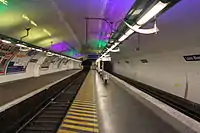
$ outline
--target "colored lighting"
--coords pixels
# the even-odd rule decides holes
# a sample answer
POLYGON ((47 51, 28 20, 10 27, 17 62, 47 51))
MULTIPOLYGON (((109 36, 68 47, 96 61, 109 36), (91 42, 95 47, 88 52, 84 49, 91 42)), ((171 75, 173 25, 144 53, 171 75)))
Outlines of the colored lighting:
POLYGON ((6 0, 0 0, 0 3, 1 1, 4 5, 8 5, 8 1, 6 0))
POLYGON ((69 44, 68 44, 65 42, 59 42, 61 43, 57 43, 50 46, 50 50, 57 52, 60 52, 69 51, 70 47, 69 49, 69 44))
MULTIPOLYGON (((135 25, 132 27, 139 29, 140 27, 146 23, 155 16, 166 7, 168 7, 166 6, 170 3, 164 3, 160 1, 154 6, 153 5, 153 9, 152 7, 144 16, 142 16, 137 23, 139 25, 135 25)), ((132 34, 135 32, 131 29, 129 29, 125 34, 120 37, 118 41, 121 42, 123 41, 132 34)), ((112 47, 111 45, 111 49, 110 47, 98 60, 97 58, 97 62, 101 60, 104 56, 110 52, 118 45, 119 45, 119 43, 115 43, 112 47)), ((134 14, 134 15, 137 14, 143 10, 139 10, 135 13, 134 14)))

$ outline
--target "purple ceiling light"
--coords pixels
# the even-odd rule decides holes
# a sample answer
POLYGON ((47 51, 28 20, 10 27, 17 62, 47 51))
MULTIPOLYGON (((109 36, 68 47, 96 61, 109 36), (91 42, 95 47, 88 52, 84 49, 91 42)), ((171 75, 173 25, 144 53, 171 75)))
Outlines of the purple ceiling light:
POLYGON ((60 43, 53 44, 50 46, 50 50, 57 52, 62 52, 71 50, 70 49, 69 44, 65 42, 58 42, 60 43))

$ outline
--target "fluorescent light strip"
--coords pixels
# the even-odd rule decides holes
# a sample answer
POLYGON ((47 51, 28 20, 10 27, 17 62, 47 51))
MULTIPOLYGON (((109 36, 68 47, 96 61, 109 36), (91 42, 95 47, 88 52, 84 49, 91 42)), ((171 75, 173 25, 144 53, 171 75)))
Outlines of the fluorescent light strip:
POLYGON ((7 40, 2 40, 2 42, 9 44, 11 44, 11 42, 7 40))
POLYGON ((16 44, 17 46, 25 48, 29 48, 27 46, 20 44, 16 44))
POLYGON ((0 3, 1 1, 4 5, 8 5, 8 1, 6 0, 0 0, 0 3))
POLYGON ((118 41, 121 42, 125 40, 128 36, 125 34, 124 35, 120 37, 118 41))
POLYGON ((30 21, 30 20, 27 16, 23 14, 22 17, 28 21, 30 21))
MULTIPOLYGON (((156 5, 145 14, 137 23, 138 25, 135 25, 134 26, 135 28, 139 28, 142 26, 137 26, 140 25, 142 25, 146 23, 147 22, 161 11, 170 3, 164 3, 159 1, 156 5)), ((135 32, 131 29, 130 29, 124 34, 126 35, 121 36, 119 40, 117 40, 121 42, 123 41, 129 36, 135 32)))
POLYGON ((35 49, 36 51, 40 52, 44 51, 40 49, 35 49))
POLYGON ((51 36, 51 34, 48 30, 44 29, 43 30, 47 35, 51 36))
POLYGON ((34 21, 30 21, 31 24, 37 27, 38 26, 34 21))
POLYGON ((137 23, 137 24, 142 25, 146 23, 147 22, 161 11, 170 3, 164 3, 160 1, 156 4, 156 5, 145 14, 137 23))
MULTIPOLYGON (((137 27, 135 28, 139 28, 142 26, 137 26, 140 25, 142 25, 146 23, 147 22, 161 11, 170 3, 164 3, 160 1, 156 4, 156 5, 145 14, 137 23, 138 25, 134 25, 135 26, 137 27)), ((135 32, 131 29, 129 29, 125 34, 120 37, 118 41, 120 42, 124 41, 127 37, 134 33, 135 32)), ((108 53, 118 45, 118 43, 115 47, 114 45, 105 52, 107 53, 104 53, 98 60, 97 58, 97 62, 100 60, 108 53)))

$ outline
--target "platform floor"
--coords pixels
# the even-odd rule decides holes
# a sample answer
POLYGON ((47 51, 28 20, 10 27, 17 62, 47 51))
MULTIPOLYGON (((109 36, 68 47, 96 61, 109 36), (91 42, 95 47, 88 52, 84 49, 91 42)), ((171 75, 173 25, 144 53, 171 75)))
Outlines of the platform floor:
POLYGON ((96 74, 96 82, 95 84, 96 86, 99 109, 99 116, 100 132, 103 133, 179 133, 174 128, 165 122, 155 114, 148 108, 139 101, 132 95, 128 92, 124 85, 121 84, 115 81, 109 80, 108 85, 105 86, 97 73, 96 74))
POLYGON ((76 72, 78 70, 70 70, 68 71, 64 71, 51 74, 44 75, 39 77, 35 77, 19 80, 11 82, 0 84, 0 107, 18 98, 30 93, 31 92, 43 87, 51 83, 55 82, 55 81, 63 78, 71 74, 76 72))
POLYGON ((98 124, 98 120, 96 106, 95 94, 94 87, 94 71, 90 71, 87 76, 76 97, 72 104, 58 131, 58 133, 98 133, 99 131, 98 124))
POLYGON ((105 86, 102 80, 97 72, 93 70, 91 70, 84 82, 77 95, 61 125, 57 133, 98 133, 96 132, 105 133, 180 133, 175 130, 172 126, 168 124, 155 114, 154 112, 144 105, 128 92, 125 86, 115 81, 110 79, 107 86, 105 86))

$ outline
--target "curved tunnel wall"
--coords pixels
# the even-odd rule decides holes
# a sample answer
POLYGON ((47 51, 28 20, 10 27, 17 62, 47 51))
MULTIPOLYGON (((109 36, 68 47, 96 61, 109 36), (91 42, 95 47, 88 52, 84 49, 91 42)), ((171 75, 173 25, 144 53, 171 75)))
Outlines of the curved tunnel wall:
POLYGON ((181 97, 185 97, 186 88, 188 88, 186 99, 190 100, 194 102, 200 103, 200 96, 199 98, 200 90, 200 61, 185 61, 183 56, 187 55, 191 55, 200 54, 200 14, 199 16, 200 8, 200 0, 194 0, 190 1, 186 0, 183 0, 170 10, 165 13, 159 17, 158 21, 158 25, 160 32, 156 35, 139 35, 139 45, 138 43, 138 39, 136 35, 134 35, 120 46, 121 53, 113 53, 112 56, 113 70, 117 73, 124 76, 131 78, 173 94, 181 97), (140 47, 139 51, 134 50, 139 46, 140 47), (146 59, 149 63, 144 63, 146 59))
MULTIPOLYGON (((7 73, 0 75, 0 83, 2 83, 16 80, 28 78, 33 77, 37 77, 43 75, 57 72, 62 71, 74 69, 81 69, 81 63, 66 59, 59 59, 57 56, 58 59, 54 61, 52 60, 48 61, 50 62, 45 64, 46 59, 50 57, 47 57, 45 53, 39 52, 33 56, 27 63, 27 65, 24 71, 13 72, 7 73), (42 65, 43 66, 47 67, 44 69, 42 69, 42 65)), ((22 60, 23 62, 23 59, 22 60)))

